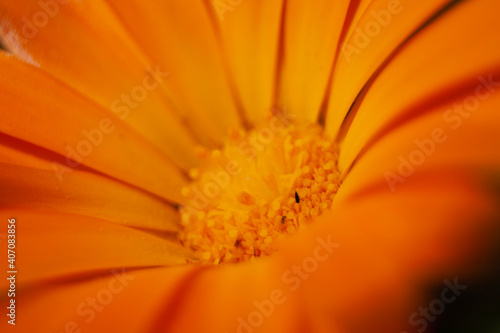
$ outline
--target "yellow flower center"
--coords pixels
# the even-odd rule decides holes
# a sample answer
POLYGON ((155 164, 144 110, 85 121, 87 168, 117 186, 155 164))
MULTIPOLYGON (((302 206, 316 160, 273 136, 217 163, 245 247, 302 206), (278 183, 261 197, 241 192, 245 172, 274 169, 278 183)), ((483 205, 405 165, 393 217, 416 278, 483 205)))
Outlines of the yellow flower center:
POLYGON ((268 126, 246 132, 242 130, 231 130, 227 144, 222 150, 200 151, 203 162, 199 168, 191 170, 192 183, 182 191, 187 203, 181 209, 181 230, 178 238, 187 247, 194 249, 202 261, 217 264, 224 262, 239 262, 270 254, 276 250, 276 242, 288 234, 292 234, 331 207, 333 199, 338 189, 337 148, 323 134, 318 125, 300 128, 293 125, 286 125, 274 116, 270 121, 268 126))

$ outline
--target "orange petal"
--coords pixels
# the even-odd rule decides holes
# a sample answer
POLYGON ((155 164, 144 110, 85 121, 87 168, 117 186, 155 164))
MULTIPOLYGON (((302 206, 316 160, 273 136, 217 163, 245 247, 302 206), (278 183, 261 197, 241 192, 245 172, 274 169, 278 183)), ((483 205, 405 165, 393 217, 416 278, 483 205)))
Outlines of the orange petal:
POLYGON ((1 115, 0 131, 11 136, 34 144, 67 157, 61 167, 72 168, 81 164, 165 198, 176 201, 182 200, 180 189, 185 182, 185 178, 175 166, 160 151, 145 140, 117 117, 107 112, 76 93, 60 82, 54 80, 41 71, 4 55, 0 55, 0 65, 3 69, 3 74, 0 78, 0 95, 8 112, 1 115))
POLYGON ((60 182, 53 168, 54 164, 48 155, 44 156, 42 151, 27 144, 23 145, 17 140, 10 138, 4 137, 0 143, 0 180, 3 190, 0 200, 0 205, 18 209, 41 209, 78 214, 102 219, 140 228, 153 229, 172 232, 178 230, 178 213, 172 206, 154 196, 104 176, 80 169, 71 169, 64 177, 64 181, 60 182))
MULTIPOLYGON (((500 156, 498 152, 499 133, 497 125, 500 121, 498 110, 500 103, 500 90, 494 92, 484 101, 475 95, 476 87, 482 83, 473 81, 469 95, 460 96, 448 103, 434 108, 422 108, 420 116, 376 137, 376 140, 367 143, 361 155, 357 158, 353 167, 345 172, 345 180, 341 187, 345 188, 346 196, 354 194, 373 184, 383 184, 388 189, 397 190, 416 175, 423 174, 430 171, 459 170, 469 171, 479 177, 485 172, 494 170, 500 167, 500 156), (469 109, 469 101, 478 101, 476 108, 469 109), (463 115, 454 111, 459 109, 463 111, 463 115)), ((354 156, 353 151, 348 151, 345 156, 354 156)))
POLYGON ((226 332, 243 332, 256 329, 260 332, 307 332, 307 328, 299 299, 289 289, 285 289, 281 277, 284 268, 278 264, 266 260, 247 264, 229 265, 206 271, 193 282, 179 300, 175 315, 165 312, 159 313, 157 325, 153 327, 152 332, 205 332, 209 333, 226 332), (191 319, 196 316, 196 320, 191 319))
POLYGON ((203 1, 188 2, 182 1, 126 2, 114 0, 107 0, 109 4, 134 40, 154 62, 159 64, 171 73, 171 78, 164 86, 169 95, 195 132, 201 134, 203 140, 207 143, 221 143, 229 126, 238 124, 242 121, 239 117, 242 113, 237 95, 229 75, 225 60, 221 55, 218 37, 214 32, 211 20, 203 1))
POLYGON ((431 99, 436 103, 441 103, 448 98, 446 94, 453 96, 453 91, 446 91, 454 87, 459 94, 463 88, 461 82, 468 84, 472 79, 474 82, 469 93, 488 97, 494 89, 498 88, 498 77, 492 86, 482 87, 479 93, 474 89, 490 76, 491 71, 500 67, 500 46, 492 41, 500 30, 500 22, 491 7, 498 3, 493 1, 483 2, 469 2, 459 5, 415 36, 380 74, 362 99, 344 143, 345 148, 340 157, 341 168, 346 168, 358 153, 361 147, 373 137, 375 133, 392 121, 417 114, 429 106, 416 107, 421 103, 431 99), (471 15, 482 19, 471 22, 471 15), (485 77, 477 79, 481 74, 485 77))
MULTIPOLYGON (((35 289, 22 289, 16 297, 19 314, 15 329, 21 332, 39 333, 44 332, 92 332, 96 333, 113 332, 131 333, 146 332, 156 318, 158 311, 178 297, 179 290, 200 268, 196 266, 189 266, 155 269, 136 269, 122 268, 117 266, 89 279, 70 281, 59 283, 44 285, 35 289), (48 316, 47 309, 58 309, 48 316)), ((8 326, 7 320, 1 322, 0 327, 8 326)))
POLYGON ((226 1, 215 0, 211 2, 217 26, 222 38, 224 50, 222 54, 226 59, 234 76, 234 81, 241 97, 241 101, 247 117, 251 123, 258 124, 262 122, 266 113, 270 111, 273 106, 276 74, 277 57, 279 45, 279 36, 281 21, 282 1, 267 1, 263 0, 243 1, 236 5, 231 5, 226 1))
MULTIPOLYGON (((333 136, 337 135, 340 127, 348 111, 358 94, 371 76, 390 54, 427 20, 442 8, 450 0, 395 1, 374 0, 366 7, 366 2, 362 2, 345 39, 341 43, 342 50, 339 56, 334 72, 326 121, 326 131, 333 136)), ((461 38, 459 34, 452 33, 454 37, 461 38)), ((451 37, 448 35, 445 40, 439 42, 444 42, 451 37)), ((429 47, 425 47, 425 51, 429 51, 429 47)))
POLYGON ((286 108, 288 112, 297 116, 298 121, 309 123, 315 122, 321 109, 332 67, 337 54, 339 38, 349 5, 349 1, 321 1, 307 2, 298 0, 286 1, 286 12, 284 17, 282 62, 280 72, 278 94, 276 104, 281 107, 286 108))
POLYGON ((193 152, 194 138, 184 124, 180 114, 172 104, 163 91, 166 81, 173 80, 169 75, 170 68, 162 67, 160 63, 147 59, 133 42, 107 5, 98 1, 83 2, 67 1, 64 5, 57 2, 40 2, 36 0, 27 0, 22 3, 0 0, 0 32, 8 49, 21 59, 28 60, 99 104, 110 114, 117 114, 132 127, 170 157, 175 163, 184 168, 192 167, 195 163, 195 156, 193 152), (165 126, 170 126, 169 131, 165 130, 165 126))
POLYGON ((75 215, 62 213, 14 209, 2 209, 2 218, 16 218, 16 254, 19 272, 19 285, 25 285, 49 279, 62 278, 66 276, 75 276, 116 267, 137 267, 184 264, 189 259, 193 258, 190 253, 178 244, 170 240, 151 234, 97 219, 75 215))

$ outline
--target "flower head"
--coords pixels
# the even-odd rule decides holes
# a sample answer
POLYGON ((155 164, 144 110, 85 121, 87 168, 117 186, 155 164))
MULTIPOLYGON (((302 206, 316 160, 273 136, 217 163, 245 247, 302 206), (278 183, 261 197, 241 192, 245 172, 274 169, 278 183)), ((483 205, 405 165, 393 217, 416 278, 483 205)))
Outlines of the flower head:
POLYGON ((432 310, 470 292, 466 282, 488 263, 498 238, 498 206, 500 71, 498 1, 400 0, 347 1, 253 0, 152 1, 2 0, 0 4, 0 101, 0 198, 1 218, 10 226, 6 244, 14 244, 16 258, 2 287, 9 299, 9 315, 0 325, 26 332, 398 332, 427 329, 444 310, 432 310), (436 302, 426 291, 431 286, 440 291, 436 302))

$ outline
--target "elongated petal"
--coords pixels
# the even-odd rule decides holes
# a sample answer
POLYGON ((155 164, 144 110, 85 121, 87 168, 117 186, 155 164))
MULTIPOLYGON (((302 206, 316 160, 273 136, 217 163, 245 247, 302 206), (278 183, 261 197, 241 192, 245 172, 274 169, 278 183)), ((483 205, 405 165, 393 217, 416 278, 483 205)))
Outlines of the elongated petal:
MULTIPOLYGON (((350 107, 365 84, 392 52, 396 49, 428 20, 447 4, 450 0, 398 1, 373 0, 366 8, 367 3, 363 1, 346 37, 341 43, 342 50, 335 68, 333 77, 326 121, 326 130, 331 136, 336 136, 350 107)), ((425 47, 427 51, 435 45, 425 47)))
POLYGON ((349 5, 349 1, 321 1, 307 2, 299 0, 295 1, 286 1, 286 11, 284 19, 283 36, 283 51, 277 99, 277 105, 287 108, 288 112, 298 116, 298 120, 308 123, 316 122, 323 102, 333 64, 337 54, 339 39, 349 5))
POLYGON ((263 0, 249 1, 241 1, 233 6, 225 1, 216 0, 211 2, 216 24, 220 33, 224 48, 223 52, 234 76, 235 86, 241 97, 242 106, 249 121, 254 124, 258 124, 262 122, 266 113, 273 107, 278 55, 280 44, 280 36, 283 1, 267 1, 263 0))
POLYGON ((176 311, 159 313, 155 324, 151 328, 151 332, 194 332, 201 331, 209 333, 224 332, 236 332, 256 328, 261 332, 274 332, 278 330, 286 332, 304 332, 304 315, 301 311, 302 305, 298 302, 298 298, 285 288, 280 279, 284 269, 278 264, 266 260, 250 264, 230 265, 206 271, 190 284, 176 304, 176 311), (197 320, 191 320, 194 314, 197 320))
POLYGON ((186 181, 181 173, 164 154, 145 140, 117 117, 105 111, 97 105, 79 95, 62 83, 51 78, 36 68, 0 54, 0 62, 3 74, 0 78, 0 95, 5 101, 4 108, 10 111, 1 113, 0 132, 42 147, 65 157, 65 163, 60 167, 71 168, 84 165, 108 175, 173 201, 181 201, 180 189, 186 181))
POLYGON ((217 36, 214 31, 210 15, 202 1, 187 2, 183 1, 156 1, 140 2, 107 0, 132 38, 152 60, 168 70, 171 76, 165 86, 167 92, 188 123, 206 144, 221 143, 229 126, 241 123, 239 101, 229 75, 228 69, 222 54, 217 36))
MULTIPOLYGON (((500 63, 500 46, 492 40, 500 30, 500 23, 491 7, 497 2, 483 1, 480 2, 469 2, 459 5, 416 36, 394 59, 377 78, 362 100, 347 134, 340 159, 341 169, 345 168, 359 152, 361 146, 365 145, 378 132, 385 130, 385 126, 395 121, 403 122, 425 111, 431 107, 458 95, 469 94, 476 102, 487 98, 500 84, 500 77, 496 76, 500 63), (471 21, 471 16, 482 16, 481 20, 471 21)), ((482 113, 496 112, 491 109, 482 113)), ((442 121, 434 125, 441 127, 442 121)), ((464 103, 471 103, 468 99, 464 103)), ((471 107, 466 105, 467 110, 471 107)))
POLYGON ((8 49, 21 59, 29 57, 30 61, 105 108, 109 114, 117 114, 133 128, 163 151, 178 165, 184 168, 192 167, 195 163, 193 148, 195 141, 183 122, 181 116, 163 90, 167 81, 175 79, 169 75, 170 70, 159 63, 147 58, 129 37, 126 31, 107 5, 100 1, 76 1, 54 2, 29 0, 24 2, 0 1, 0 32, 8 49), (170 131, 165 130, 165 125, 171 125, 170 131))
POLYGON ((478 100, 477 107, 469 112, 464 106, 466 118, 459 113, 455 112, 456 105, 463 105, 465 99, 471 96, 466 95, 456 99, 449 103, 435 108, 425 109, 425 114, 379 137, 373 143, 367 143, 367 147, 355 162, 353 167, 347 172, 342 186, 346 190, 338 193, 347 197, 375 184, 382 184, 389 189, 397 191, 400 187, 404 187, 407 180, 412 181, 413 176, 431 171, 462 170, 473 174, 479 179, 484 175, 484 182, 488 181, 486 174, 500 168, 500 156, 498 152, 498 143, 500 139, 497 125, 500 121, 500 116, 497 111, 500 104, 500 90, 490 95, 487 100, 478 100))
POLYGON ((1 214, 3 218, 16 218, 16 255, 19 272, 19 285, 26 285, 50 279, 57 279, 73 276, 82 276, 97 271, 107 270, 118 267, 138 267, 172 265, 184 264, 187 260, 191 258, 190 253, 172 240, 164 239, 154 235, 105 221, 76 215, 52 212, 45 212, 41 210, 2 209, 1 214))
MULTIPOLYGON (((96 333, 117 331, 127 333, 147 332, 158 311, 166 304, 175 300, 179 290, 191 276, 195 274, 199 267, 190 266, 156 269, 137 269, 125 268, 117 266, 98 274, 91 278, 71 280, 61 283, 41 285, 37 288, 21 289, 16 298, 18 310, 26 320, 22 320, 19 315, 15 329, 20 331, 33 333, 54 332, 87 331, 96 333), (50 316, 40 309, 55 309, 50 316)), ((6 319, 0 325, 7 329, 6 319)))
MULTIPOLYGON (((0 197, 0 206, 22 209, 41 209, 85 215, 136 227, 174 232, 178 230, 178 213, 173 207, 164 201, 143 191, 102 175, 79 169, 61 168, 61 172, 68 171, 62 175, 64 181, 59 181, 57 172, 58 167, 57 162, 52 161, 50 155, 42 150, 14 139, 3 136, 0 142, 0 182, 2 190, 0 197)), ((55 153, 52 158, 58 157, 55 153)))

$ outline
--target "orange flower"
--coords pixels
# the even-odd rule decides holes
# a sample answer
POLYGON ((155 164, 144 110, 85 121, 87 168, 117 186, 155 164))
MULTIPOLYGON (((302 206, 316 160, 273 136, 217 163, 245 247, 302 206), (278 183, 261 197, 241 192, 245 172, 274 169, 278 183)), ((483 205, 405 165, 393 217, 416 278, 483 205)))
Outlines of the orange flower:
POLYGON ((469 277, 488 259, 498 235, 496 183, 499 167, 500 45, 497 41, 500 30, 499 1, 401 0, 343 1, 255 0, 153 1, 2 0, 0 4, 0 34, 4 51, 0 51, 0 163, 2 247, 13 251, 3 267, 9 278, 2 283, 2 331, 27 332, 382 332, 421 331, 434 321, 416 311, 424 304, 447 304, 460 295, 462 278, 469 277), (430 303, 424 288, 431 285, 440 287, 442 299, 430 303))

